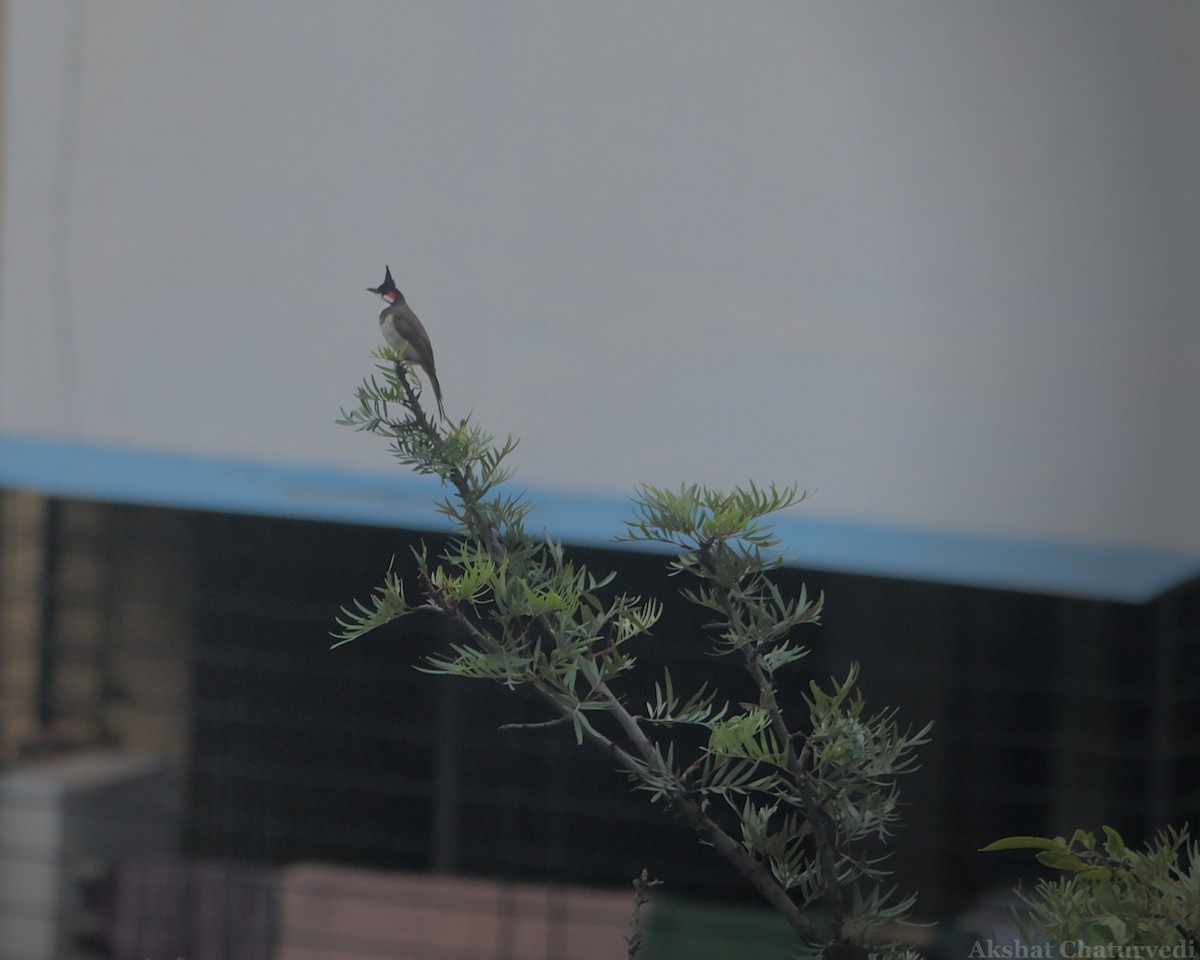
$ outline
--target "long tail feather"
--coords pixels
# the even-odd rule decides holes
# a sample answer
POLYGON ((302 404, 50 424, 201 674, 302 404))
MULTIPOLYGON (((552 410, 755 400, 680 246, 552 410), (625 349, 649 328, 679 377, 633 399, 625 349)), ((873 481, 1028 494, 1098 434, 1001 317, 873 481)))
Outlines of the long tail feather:
POLYGON ((444 411, 441 388, 438 379, 434 370, 428 367, 426 370, 433 388, 438 408, 440 418, 444 420, 447 419, 444 411))

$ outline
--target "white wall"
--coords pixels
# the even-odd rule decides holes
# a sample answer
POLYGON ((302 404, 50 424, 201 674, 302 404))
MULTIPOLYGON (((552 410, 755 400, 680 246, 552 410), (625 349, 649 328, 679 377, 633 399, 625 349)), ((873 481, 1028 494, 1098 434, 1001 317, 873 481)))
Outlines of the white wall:
POLYGON ((519 434, 522 482, 569 491, 621 492, 640 482, 791 480, 818 491, 810 515, 915 527, 1200 553, 1200 279, 1200 123, 1200 6, 1189 0, 1064 0, 861 2, 454 3, 111 0, 104 4, 9 0, 0 318, 0 431, 204 454, 388 470, 383 447, 332 423, 369 367, 379 304, 365 292, 388 264, 432 334, 450 415, 475 411, 492 430, 519 434))

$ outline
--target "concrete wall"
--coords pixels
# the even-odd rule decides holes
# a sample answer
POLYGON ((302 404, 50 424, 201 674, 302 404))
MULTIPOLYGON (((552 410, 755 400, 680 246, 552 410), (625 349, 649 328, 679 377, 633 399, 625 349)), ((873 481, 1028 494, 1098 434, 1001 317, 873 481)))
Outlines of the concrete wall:
POLYGON ((379 305, 363 289, 380 281, 385 262, 432 334, 450 416, 475 412, 495 432, 520 434, 521 481, 550 489, 611 495, 640 482, 779 480, 817 489, 809 515, 927 529, 1200 553, 1200 279, 1200 133, 1193 96, 1200 85, 1200 6, 1187 0, 1030 0, 1026 2, 562 3, 232 2, 9 0, 0 310, 0 432, 255 460, 387 471, 383 447, 332 423, 369 367, 379 305))

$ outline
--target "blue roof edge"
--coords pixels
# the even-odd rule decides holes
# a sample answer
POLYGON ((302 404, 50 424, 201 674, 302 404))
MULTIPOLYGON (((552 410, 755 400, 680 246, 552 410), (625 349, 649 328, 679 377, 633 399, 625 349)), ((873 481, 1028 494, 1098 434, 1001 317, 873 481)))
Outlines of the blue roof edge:
MULTIPOLYGON (((340 471, 329 467, 264 463, 180 453, 157 452, 70 441, 0 435, 0 487, 41 491, 52 496, 438 531, 448 530, 448 521, 434 509, 434 501, 443 495, 437 481, 397 471, 393 474, 340 471)), ((1200 557, 1141 549, 962 534, 821 518, 809 519, 789 512, 775 519, 790 564, 805 568, 1133 603, 1146 603, 1172 588, 1200 576, 1200 557)), ((629 547, 612 541, 632 515, 630 498, 529 490, 534 506, 530 526, 541 526, 557 540, 586 546, 629 547)))

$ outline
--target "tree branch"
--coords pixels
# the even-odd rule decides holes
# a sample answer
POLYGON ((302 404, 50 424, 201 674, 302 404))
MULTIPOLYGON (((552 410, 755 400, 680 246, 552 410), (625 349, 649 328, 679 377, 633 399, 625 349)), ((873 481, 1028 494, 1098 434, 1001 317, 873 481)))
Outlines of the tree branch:
MULTIPOLYGON (((809 823, 824 881, 823 888, 830 910, 835 941, 845 942, 845 924, 849 914, 844 891, 838 880, 836 865, 836 826, 823 803, 812 788, 805 765, 795 751, 795 735, 788 727, 777 699, 774 686, 763 669, 756 642, 746 637, 740 645, 746 668, 759 693, 759 704, 766 710, 772 730, 784 751, 785 764, 793 780, 793 787, 802 804, 805 816, 809 823)), ((717 568, 710 541, 705 541, 694 551, 702 567, 709 573, 726 619, 732 630, 740 621, 732 592, 715 579, 717 568)))
MULTIPOLYGON (((694 762, 680 775, 665 761, 663 751, 607 683, 622 668, 617 660, 614 672, 592 646, 597 638, 580 633, 565 641, 558 611, 533 613, 527 620, 538 627, 541 638, 520 634, 509 647, 510 627, 478 624, 473 603, 461 603, 452 586, 439 586, 424 575, 421 584, 431 604, 450 617, 481 654, 494 655, 502 670, 505 658, 517 657, 523 665, 510 674, 511 682, 530 683, 555 716, 547 722, 506 724, 500 729, 539 729, 572 723, 580 737, 595 746, 638 782, 664 798, 671 810, 745 879, 786 920, 801 940, 814 947, 829 943, 800 908, 785 885, 772 873, 771 860, 729 834, 710 812, 703 792, 688 785, 697 766, 694 762), (616 739, 587 722, 581 710, 601 707, 617 728, 616 739), (544 662, 549 637, 569 659, 544 662), (589 676, 591 685, 581 696, 578 683, 589 676), (557 668, 570 662, 570 671, 556 674, 557 668)), ((403 364, 396 363, 396 378, 404 398, 375 395, 376 402, 395 399, 412 414, 407 423, 382 419, 377 405, 374 420, 364 398, 365 416, 356 422, 386 425, 398 452, 422 472, 436 474, 451 487, 462 508, 449 511, 464 526, 467 537, 482 544, 496 566, 495 597, 513 586, 529 592, 524 560, 533 571, 550 569, 544 556, 526 552, 524 539, 511 549, 504 544, 521 531, 520 513, 507 513, 501 506, 482 499, 496 480, 491 471, 510 448, 481 455, 469 443, 491 443, 480 435, 464 433, 468 445, 450 445, 425 414, 403 364)), ((792 784, 782 781, 781 788, 793 790, 811 830, 823 881, 820 886, 834 921, 834 936, 825 956, 840 958, 855 956, 860 952, 846 940, 847 904, 837 873, 837 826, 807 773, 812 746, 806 742, 799 754, 754 639, 742 636, 740 645, 773 733, 780 742, 792 784)), ((747 599, 713 579, 730 633, 748 630, 738 618, 747 599)), ((710 574, 715 573, 714 538, 695 541, 692 552, 710 574)), ((636 913, 645 901, 643 887, 637 887, 629 957, 636 955, 641 939, 636 913)))
MULTIPOLYGON (((673 771, 661 769, 657 751, 636 720, 606 684, 602 682, 595 687, 608 704, 608 711, 631 742, 641 760, 610 738, 588 725, 582 727, 584 738, 603 751, 623 769, 643 783, 650 768, 674 780, 674 789, 666 795, 669 805, 682 820, 706 841, 757 890, 785 919, 801 938, 810 943, 820 943, 820 934, 766 867, 723 829, 688 792, 686 787, 673 771)), ((446 604, 437 587, 427 579, 424 586, 437 594, 443 608, 476 643, 493 653, 503 653, 500 641, 474 623, 455 605, 446 604)), ((533 679, 533 688, 559 716, 555 721, 571 722, 573 711, 549 690, 543 682, 533 679)))

